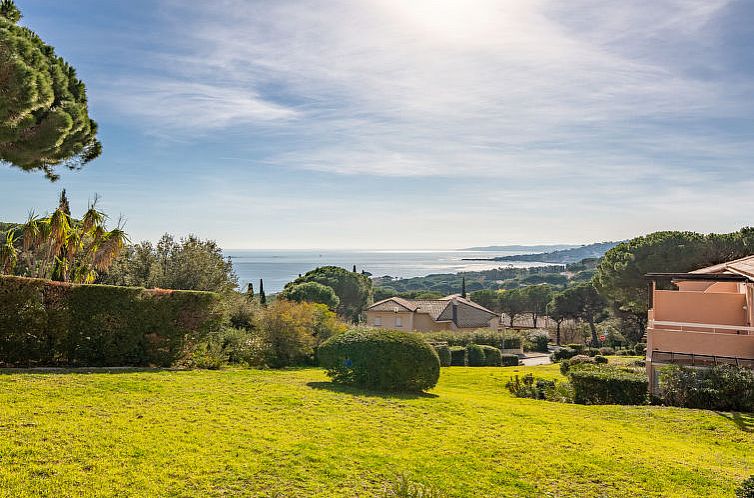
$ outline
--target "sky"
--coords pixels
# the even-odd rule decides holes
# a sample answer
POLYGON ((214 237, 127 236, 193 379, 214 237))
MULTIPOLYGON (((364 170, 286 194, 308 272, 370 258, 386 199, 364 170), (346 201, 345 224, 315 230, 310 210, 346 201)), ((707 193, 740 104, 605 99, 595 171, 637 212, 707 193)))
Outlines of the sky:
POLYGON ((91 114, 99 123, 104 155, 78 172, 62 171, 58 182, 0 165, 0 220, 22 221, 31 209, 42 213, 55 207, 59 189, 66 188, 74 211, 82 211, 95 194, 113 221, 122 216, 132 241, 155 240, 164 232, 215 239, 225 248, 442 249, 505 243, 581 243, 623 239, 662 229, 726 232, 754 224, 754 49, 754 3, 719 0, 659 0, 634 2, 515 0, 219 0, 205 3, 188 0, 16 0, 27 24, 74 66, 87 85, 91 114))

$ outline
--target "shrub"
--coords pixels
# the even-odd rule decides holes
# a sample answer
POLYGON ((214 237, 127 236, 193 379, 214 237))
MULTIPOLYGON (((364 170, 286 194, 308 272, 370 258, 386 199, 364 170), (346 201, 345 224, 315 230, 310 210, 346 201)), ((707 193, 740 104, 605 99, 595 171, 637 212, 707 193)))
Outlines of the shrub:
POLYGON ((598 355, 593 358, 596 363, 599 364, 606 364, 608 363, 608 359, 604 356, 600 355, 598 355))
POLYGON ((299 303, 283 300, 277 300, 264 310, 262 318, 261 329, 264 341, 268 346, 266 364, 273 368, 314 364, 316 347, 330 337, 344 332, 347 328, 326 305, 305 302, 299 303))
POLYGON ((497 348, 493 346, 484 345, 480 347, 482 347, 484 351, 485 357, 485 366, 502 366, 502 355, 501 351, 497 348))
POLYGON ((647 400, 647 392, 648 382, 645 374, 629 372, 612 367, 602 366, 596 367, 571 369, 568 373, 569 380, 573 387, 574 395, 574 402, 580 404, 610 404, 633 405, 645 404, 647 400))
POLYGON ((739 367, 726 365, 705 369, 698 369, 675 366, 670 366, 661 370, 658 395, 664 404, 675 406, 725 411, 733 411, 754 412, 754 371, 739 367))
POLYGON ((551 359, 553 362, 557 362, 574 357, 578 354, 578 351, 569 347, 565 347, 558 350, 551 354, 551 359))
POLYGON ((79 285, 18 277, 0 276, 0 363, 12 366, 169 366, 185 355, 190 355, 194 346, 211 332, 219 328, 223 315, 219 296, 215 293, 187 291, 149 290, 140 288, 97 285, 79 285))
POLYGON ((520 363, 519 359, 517 355, 509 354, 502 354, 501 356, 501 360, 502 366, 518 366, 520 363))
POLYGON ((547 392, 555 388, 556 381, 552 380, 536 378, 530 373, 525 375, 521 378, 517 375, 509 380, 506 384, 506 388, 516 397, 522 398, 543 399, 547 399, 547 392))
POLYGON ((531 351, 541 352, 545 353, 548 352, 549 338, 549 334, 545 332, 535 332, 529 336, 530 348, 531 351))
POLYGON ((600 348, 599 349, 599 354, 603 356, 608 356, 615 355, 615 351, 613 348, 609 347, 602 347, 600 348))
POLYGON ((441 367, 447 367, 451 365, 451 354, 449 346, 444 344, 439 345, 433 345, 435 350, 438 355, 440 361, 441 367))
POLYGON ((436 385, 440 371, 440 362, 437 354, 429 343, 416 334, 379 329, 356 328, 327 340, 319 347, 318 356, 320 362, 334 382, 379 390, 394 391, 420 391, 432 388, 436 385))
POLYGON ((598 348, 594 348, 590 347, 588 348, 583 348, 579 354, 586 355, 590 357, 594 357, 600 354, 598 348))
POLYGON ((444 342, 450 346, 466 346, 470 344, 485 345, 493 346, 502 349, 509 348, 513 349, 521 347, 521 336, 513 335, 509 332, 503 332, 491 329, 480 329, 472 331, 440 331, 421 334, 431 342, 444 342))
POLYGON ((632 350, 626 349, 622 349, 615 352, 616 357, 617 356, 634 356, 634 351, 632 350))
POLYGON ((570 371, 571 367, 578 365, 589 365, 597 363, 595 359, 585 355, 577 355, 569 359, 560 362, 560 372, 565 376, 569 370, 570 371))
POLYGON ((571 344, 566 344, 566 347, 576 351, 577 353, 582 351, 586 346, 585 344, 575 343, 569 343, 571 344))
POLYGON ((645 354, 646 350, 646 345, 641 343, 637 343, 634 347, 634 351, 635 355, 639 356, 643 356, 645 354))
POLYGON ((450 346, 449 350, 451 354, 451 366, 467 366, 467 352, 465 346, 450 346))
POLYGON ((754 474, 750 477, 742 482, 740 486, 736 489, 736 498, 754 498, 754 474))
POLYGON ((446 495, 434 487, 414 482, 405 476, 401 476, 385 490, 384 498, 442 498, 446 495))
POLYGON ((467 358, 467 362, 468 366, 485 366, 486 361, 485 356, 485 352, 481 345, 471 344, 466 347, 467 358))
POLYGON ((209 357, 214 351, 221 358, 223 363, 257 367, 265 366, 270 353, 269 345, 264 339, 263 333, 258 330, 249 330, 225 327, 219 331, 211 334, 200 344, 193 356, 194 366, 201 368, 207 368, 201 364, 212 361, 209 357))

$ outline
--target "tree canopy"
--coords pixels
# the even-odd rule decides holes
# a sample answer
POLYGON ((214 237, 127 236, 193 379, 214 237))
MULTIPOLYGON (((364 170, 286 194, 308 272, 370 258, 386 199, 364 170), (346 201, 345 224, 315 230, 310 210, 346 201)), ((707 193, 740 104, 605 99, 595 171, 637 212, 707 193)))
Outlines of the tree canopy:
POLYGON ((317 303, 326 305, 329 309, 334 310, 338 307, 340 300, 333 289, 329 286, 323 285, 317 282, 307 282, 287 287, 279 296, 280 298, 297 302, 306 302, 317 303))
POLYGON ((238 284, 231 260, 223 257, 222 251, 213 240, 202 240, 192 234, 177 241, 172 235, 165 234, 155 246, 148 242, 143 242, 127 247, 123 254, 118 258, 105 276, 101 279, 101 283, 156 288, 226 292, 236 289, 238 284))
POLYGON ((338 314, 356 322, 363 311, 372 299, 372 283, 370 277, 335 266, 326 266, 312 270, 286 285, 284 292, 289 288, 307 282, 316 282, 333 289, 340 301, 336 309, 338 314))
POLYGON ((97 124, 89 117, 85 84, 77 78, 75 69, 55 53, 54 49, 45 43, 30 29, 17 25, 22 16, 12 0, 0 0, 0 64, 1 70, 0 85, 0 160, 27 171, 43 171, 49 179, 57 179, 53 168, 60 165, 73 169, 77 169, 99 156, 102 148, 97 138, 97 124))

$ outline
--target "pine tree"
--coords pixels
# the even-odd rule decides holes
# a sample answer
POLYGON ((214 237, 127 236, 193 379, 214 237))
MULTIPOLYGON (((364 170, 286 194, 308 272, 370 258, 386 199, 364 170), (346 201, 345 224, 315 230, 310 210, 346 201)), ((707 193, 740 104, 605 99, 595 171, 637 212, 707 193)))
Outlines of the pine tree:
POLYGON ((64 188, 61 192, 59 202, 59 209, 63 211, 66 215, 70 216, 71 214, 70 206, 65 189, 64 188))
POLYGON ((58 177, 53 171, 54 167, 61 165, 70 169, 78 169, 101 154, 101 145, 97 138, 97 124, 89 117, 85 85, 76 76, 75 69, 61 58, 32 31, 17 24, 22 16, 12 0, 0 0, 0 65, 3 75, 0 81, 0 161, 28 171, 43 171, 49 179, 54 180, 58 177))
POLYGON ((259 290, 259 300, 260 304, 265 305, 267 301, 266 300, 266 295, 264 289, 263 281, 264 280, 260 279, 259 290))

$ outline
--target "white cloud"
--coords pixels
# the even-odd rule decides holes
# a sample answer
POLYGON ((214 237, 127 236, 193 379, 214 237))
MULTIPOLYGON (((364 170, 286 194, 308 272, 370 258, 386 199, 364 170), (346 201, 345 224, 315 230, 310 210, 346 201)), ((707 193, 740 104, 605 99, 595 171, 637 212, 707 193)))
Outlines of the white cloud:
MULTIPOLYGON (((651 168, 661 178, 680 178, 700 160, 727 159, 722 168, 742 168, 729 137, 711 134, 705 120, 746 115, 752 109, 731 98, 731 86, 724 81, 696 78, 684 69, 689 62, 678 55, 712 44, 718 34, 708 26, 729 2, 721 0, 664 0, 635 3, 475 0, 248 1, 222 0, 211 4, 169 0, 162 5, 176 42, 170 49, 153 55, 166 74, 145 84, 143 92, 127 92, 126 109, 179 132, 242 126, 286 137, 285 145, 266 158, 270 164, 338 173, 396 176, 474 176, 512 179, 585 176, 596 180, 606 175, 619 181, 640 181, 651 168)), ((751 141, 737 141, 736 147, 751 151, 751 141)), ((714 63, 699 59, 694 64, 714 63)))

